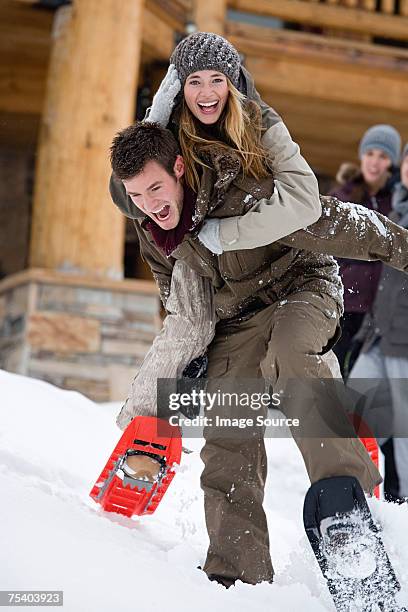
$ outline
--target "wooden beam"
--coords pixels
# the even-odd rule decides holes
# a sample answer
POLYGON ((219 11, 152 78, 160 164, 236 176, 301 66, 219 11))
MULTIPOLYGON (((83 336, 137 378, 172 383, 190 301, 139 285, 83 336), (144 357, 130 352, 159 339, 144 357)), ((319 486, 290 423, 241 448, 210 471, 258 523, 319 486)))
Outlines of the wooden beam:
POLYGON ((364 10, 371 11, 375 11, 376 7, 376 0, 362 0, 362 6, 364 10))
POLYGON ((0 112, 0 147, 7 149, 18 149, 23 150, 28 153, 32 152, 34 154, 36 148, 39 130, 40 118, 39 114, 0 112))
POLYGON ((227 5, 227 0, 194 0, 194 20, 198 31, 213 32, 220 35, 224 35, 225 31, 225 24, 227 5))
POLYGON ((368 113, 366 107, 344 101, 329 101, 322 99, 273 91, 269 89, 257 88, 263 100, 277 110, 284 120, 294 139, 301 147, 302 153, 313 168, 318 169, 328 175, 334 176, 340 164, 345 161, 357 161, 358 143, 364 132, 370 125, 384 123, 392 124, 401 134, 403 142, 408 141, 408 127, 407 116, 405 112, 397 112, 379 107, 371 107, 368 113))
POLYGON ((231 21, 226 23, 226 35, 230 37, 238 37, 242 39, 241 45, 253 53, 257 52, 268 57, 285 48, 288 54, 296 55, 300 52, 311 58, 318 58, 322 61, 339 61, 346 64, 359 64, 385 68, 385 69, 394 68, 405 70, 408 63, 408 49, 391 46, 374 44, 357 40, 343 39, 284 29, 275 29, 248 24, 240 22, 231 21))
POLYGON ((119 12, 116 0, 76 0, 75 4, 58 9, 53 31, 53 44, 37 159, 30 258, 30 266, 116 279, 121 278, 123 271, 124 219, 112 204, 107 189, 110 172, 108 153, 113 134, 133 121, 135 96, 142 35, 142 0, 123 3, 119 12))
POLYGON ((408 18, 371 12, 361 9, 353 9, 341 6, 334 6, 327 4, 310 2, 306 0, 229 0, 229 7, 235 10, 279 18, 283 20, 320 27, 334 28, 366 33, 375 36, 406 41, 408 29, 408 18))
POLYGON ((294 94, 301 93, 312 98, 318 98, 335 101, 344 101, 348 99, 352 102, 364 105, 368 108, 382 104, 385 108, 403 112, 408 95, 408 83, 401 78, 394 79, 377 74, 373 71, 346 71, 338 67, 320 66, 292 61, 281 58, 275 61, 248 56, 246 65, 261 88, 272 87, 277 91, 294 94), (386 98, 382 93, 387 92, 386 98))
MULTIPOLYGON (((51 44, 51 33, 54 13, 50 11, 40 10, 27 5, 33 3, 10 0, 0 3, 0 113, 6 114, 9 118, 16 113, 39 116, 43 109, 48 66, 51 44)), ((167 61, 175 45, 175 32, 164 18, 164 11, 160 8, 160 15, 146 7, 143 14, 143 43, 142 52, 144 64, 159 60, 167 61)), ((154 5, 151 0, 147 5, 154 5)))
POLYGON ((394 14, 395 7, 395 3, 394 0, 381 0, 381 12, 383 13, 390 14, 394 14))
POLYGON ((40 10, 12 1, 5 1, 0 4, 0 112, 7 113, 16 113, 40 114, 42 110, 49 54, 53 16, 52 12, 40 10))
MULTIPOLYGON (((359 53, 350 53, 350 47, 346 53, 342 48, 325 47, 325 37, 314 36, 313 40, 319 40, 312 49, 307 39, 289 33, 240 24, 228 24, 227 37, 246 58, 247 67, 253 75, 259 87, 296 95, 296 94, 335 101, 349 101, 370 107, 382 105, 387 109, 398 111, 405 111, 408 94, 408 55, 406 50, 398 50, 398 59, 389 54, 389 49, 383 54, 378 54, 378 49, 369 56, 359 53)), ((351 45, 359 44, 346 41, 351 45)))
POLYGON ((168 60, 175 45, 175 33, 172 27, 164 20, 158 17, 156 12, 147 7, 143 11, 143 37, 142 41, 143 45, 142 52, 143 56, 143 60, 147 62, 161 60, 166 61, 168 60))
POLYGON ((190 16, 189 13, 181 3, 176 0, 146 0, 145 6, 145 10, 155 16, 155 18, 169 26, 172 31, 181 33, 185 31, 185 24, 188 17, 190 16))
POLYGON ((46 66, 36 67, 32 65, 27 65, 23 63, 12 63, 11 57, 5 66, 6 56, 3 56, 0 66, 0 112, 7 113, 13 113, 15 112, 41 115, 44 97, 46 77, 46 66))

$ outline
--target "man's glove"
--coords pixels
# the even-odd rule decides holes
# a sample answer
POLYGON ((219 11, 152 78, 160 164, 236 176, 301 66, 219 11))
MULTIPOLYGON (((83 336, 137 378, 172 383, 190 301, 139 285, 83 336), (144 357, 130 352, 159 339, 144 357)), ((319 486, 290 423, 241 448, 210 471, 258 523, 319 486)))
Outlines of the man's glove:
POLYGON ((156 93, 153 99, 149 114, 145 119, 146 122, 156 122, 165 127, 166 127, 169 121, 175 101, 177 95, 181 88, 181 83, 179 79, 177 71, 174 64, 170 64, 169 68, 156 93))
POLYGON ((220 236, 220 220, 216 218, 212 218, 210 219, 206 219, 198 235, 198 237, 202 244, 207 248, 214 254, 218 255, 222 254, 223 250, 221 243, 220 236))
POLYGON ((208 367, 208 359, 207 355, 203 355, 194 359, 185 367, 181 377, 192 379, 203 378, 206 376, 208 367))
MULTIPOLYGON (((208 365, 208 359, 207 355, 202 355, 189 363, 184 369, 182 375, 182 379, 178 381, 177 388, 178 393, 186 393, 190 395, 194 389, 198 394, 200 391, 205 389, 206 383, 205 377, 207 373, 208 365), (193 383, 192 378, 197 381, 193 383)), ((188 419, 193 419, 199 415, 201 406, 193 403, 187 405, 184 401, 183 404, 178 411, 188 419)))

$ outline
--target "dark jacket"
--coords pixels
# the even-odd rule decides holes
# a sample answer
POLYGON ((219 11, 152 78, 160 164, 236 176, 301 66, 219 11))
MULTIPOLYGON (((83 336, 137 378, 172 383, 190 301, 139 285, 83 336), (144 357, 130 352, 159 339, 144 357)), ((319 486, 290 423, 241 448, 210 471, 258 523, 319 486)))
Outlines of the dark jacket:
MULTIPOLYGON (((339 259, 340 272, 344 287, 344 306, 345 312, 357 312, 361 313, 368 312, 371 308, 376 294, 382 267, 381 262, 371 262, 352 261, 348 259, 339 259)), ((331 191, 331 194, 343 201, 360 204, 387 216, 391 210, 391 198, 392 180, 388 181, 384 188, 379 191, 375 196, 370 196, 366 184, 358 167, 351 164, 344 164, 336 177, 339 183, 337 187, 331 191)))
MULTIPOLYGON (((215 308, 220 319, 235 318, 251 312, 298 292, 308 291, 333 297, 337 312, 329 311, 325 314, 330 318, 337 317, 342 310, 342 286, 334 256, 347 255, 356 259, 382 260, 399 269, 408 269, 407 232, 383 217, 378 218, 365 208, 348 206, 331 197, 322 197, 322 216, 318 222, 265 247, 225 252, 218 256, 213 254, 198 240, 196 230, 187 233, 170 258, 165 257, 155 243, 149 231, 143 228, 143 215, 127 196, 122 183, 113 179, 111 183, 111 194, 115 203, 126 215, 134 218, 143 256, 151 268, 159 287, 164 304, 168 296, 174 259, 182 259, 201 275, 210 279, 215 291, 215 308)), ((194 217, 198 225, 205 216, 220 218, 243 215, 250 204, 249 194, 257 198, 271 195, 273 188, 273 176, 259 181, 242 177, 238 160, 233 153, 226 155, 213 149, 211 158, 205 161, 215 170, 204 169, 194 217)))
MULTIPOLYGON (((363 352, 367 352, 377 340, 384 355, 396 357, 408 358, 408 280, 405 274, 394 269, 384 268, 379 282, 378 289, 371 312, 366 315, 361 329, 356 338, 364 343, 362 348, 363 352)), ((408 228, 408 190, 399 184, 394 192, 392 205, 393 209, 389 216, 394 222, 408 228), (405 215, 402 209, 405 203, 405 215)))

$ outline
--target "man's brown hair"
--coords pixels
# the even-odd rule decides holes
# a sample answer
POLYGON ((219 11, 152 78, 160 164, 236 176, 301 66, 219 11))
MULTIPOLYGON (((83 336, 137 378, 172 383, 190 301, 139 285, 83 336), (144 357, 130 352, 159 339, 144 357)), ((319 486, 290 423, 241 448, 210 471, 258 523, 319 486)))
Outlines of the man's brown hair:
POLYGON ((140 173, 148 161, 156 161, 172 176, 174 176, 174 166, 177 157, 180 153, 179 145, 171 132, 157 123, 149 122, 137 122, 121 131, 115 136, 110 149, 110 158, 112 169, 116 177, 123 180, 128 179, 140 173))

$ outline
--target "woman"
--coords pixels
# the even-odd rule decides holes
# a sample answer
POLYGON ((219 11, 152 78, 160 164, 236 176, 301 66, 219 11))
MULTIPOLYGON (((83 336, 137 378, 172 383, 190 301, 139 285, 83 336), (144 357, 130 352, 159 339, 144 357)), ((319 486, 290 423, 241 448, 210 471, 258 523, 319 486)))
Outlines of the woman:
MULTIPOLYGON (((395 170, 398 165, 400 157, 401 139, 396 129, 389 125, 375 125, 366 131, 360 142, 359 149, 360 167, 347 163, 341 166, 337 176, 338 186, 330 193, 343 201, 356 203, 377 211, 387 216, 391 210, 392 189, 396 181, 395 170)), ((357 350, 353 350, 345 360, 350 349, 353 336, 358 332, 365 314, 371 310, 377 290, 382 267, 381 262, 358 262, 353 260, 341 259, 340 264, 340 272, 344 286, 344 302, 345 310, 342 322, 342 337, 334 349, 339 361, 343 375, 347 376, 357 356, 357 350)))
POLYGON ((293 142, 287 129, 279 116, 260 99, 250 75, 242 66, 238 52, 226 39, 215 34, 198 32, 182 40, 173 52, 168 72, 154 98, 148 119, 169 128, 179 140, 187 167, 186 177, 189 184, 196 192, 203 163, 198 152, 215 144, 226 152, 230 146, 237 152, 242 164, 244 174, 258 179, 266 176, 266 166, 273 171, 275 182, 274 194, 269 198, 252 199, 249 212, 240 218, 207 221, 200 233, 200 239, 209 249, 218 254, 224 251, 261 246, 271 243, 317 221, 321 213, 318 185, 313 172, 300 154, 298 145, 293 142), (256 125, 261 119, 264 133, 261 140, 256 125), (178 95, 182 87, 183 93, 178 95))
MULTIPOLYGON (((381 445, 385 458, 385 469, 384 490, 385 498, 392 501, 408 501, 408 450, 407 425, 408 413, 406 405, 408 370, 408 284, 405 274, 386 268, 381 275, 377 293, 371 310, 367 314, 355 340, 363 347, 350 375, 349 384, 353 386, 353 379, 359 379, 358 386, 366 383, 370 387, 370 378, 384 383, 386 393, 385 402, 380 398, 380 414, 389 420, 377 434, 384 439, 394 432, 394 439, 390 438, 381 445)), ((389 217, 404 228, 408 228, 408 143, 403 150, 401 169, 401 182, 396 185, 392 195, 392 210, 389 217)), ((378 390, 373 399, 378 402, 378 390)))

